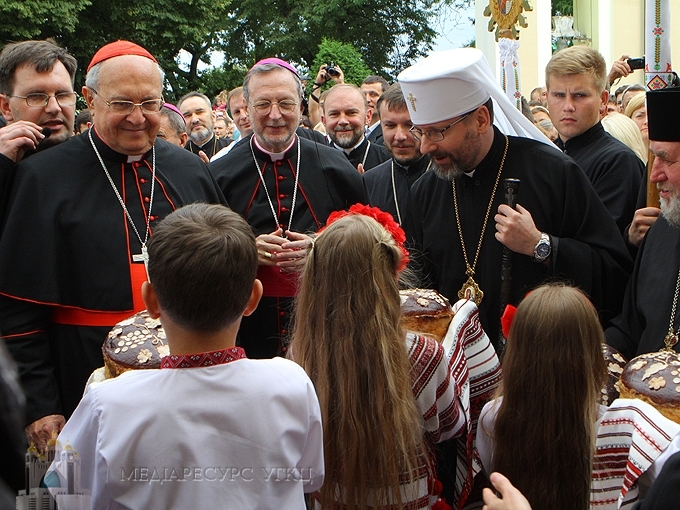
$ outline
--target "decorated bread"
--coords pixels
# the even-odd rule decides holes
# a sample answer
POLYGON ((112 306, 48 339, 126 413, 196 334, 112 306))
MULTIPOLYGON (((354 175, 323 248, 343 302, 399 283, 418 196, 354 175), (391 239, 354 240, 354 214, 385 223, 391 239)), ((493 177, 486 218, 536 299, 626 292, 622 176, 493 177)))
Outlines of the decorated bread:
POLYGON ((401 322, 402 327, 406 330, 425 334, 441 342, 445 336, 454 314, 452 310, 448 299, 433 290, 427 289, 409 289, 400 291, 403 312, 401 322))
POLYGON ((615 349, 605 344, 602 344, 603 353, 607 367, 608 377, 601 391, 601 404, 605 406, 610 406, 613 401, 619 397, 619 392, 617 385, 624 368, 627 362, 625 358, 615 349))
POLYGON ((672 351, 661 351, 640 355, 629 362, 624 369, 619 384, 619 390, 622 398, 637 398, 646 402, 653 406, 662 414, 675 422, 680 423, 680 355, 672 351))
POLYGON ((169 354, 169 348, 167 344, 165 333, 158 319, 151 319, 146 310, 134 315, 117 324, 109 333, 102 347, 105 366, 105 378, 114 378, 126 371, 137 369, 160 369, 161 358, 169 354))

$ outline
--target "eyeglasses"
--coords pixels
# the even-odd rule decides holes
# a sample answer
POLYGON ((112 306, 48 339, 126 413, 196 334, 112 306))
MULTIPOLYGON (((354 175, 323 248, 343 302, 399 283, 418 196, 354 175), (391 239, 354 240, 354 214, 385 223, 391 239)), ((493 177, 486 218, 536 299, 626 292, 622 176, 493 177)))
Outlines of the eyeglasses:
POLYGON ((251 105, 259 115, 268 115, 271 111, 272 107, 275 105, 277 106, 281 114, 290 114, 294 112, 299 103, 295 101, 289 100, 285 100, 280 102, 262 101, 255 103, 251 103, 251 105))
POLYGON ((469 112, 458 119, 452 123, 441 129, 432 129, 427 131, 423 131, 413 125, 409 130, 416 140, 421 141, 423 136, 427 137, 431 142, 439 142, 444 140, 444 132, 452 127, 462 121, 469 116, 473 112, 469 112))
POLYGON ((19 98, 24 99, 29 107, 38 107, 42 108, 48 105, 50 98, 54 97, 59 105, 63 107, 70 106, 74 106, 76 103, 78 95, 76 92, 64 92, 53 95, 50 95, 42 93, 29 94, 25 96, 13 95, 6 96, 12 98, 19 98))
POLYGON ((165 101, 163 98, 147 100, 140 103, 135 103, 131 101, 121 101, 117 100, 113 101, 108 101, 101 96, 95 89, 89 88, 99 97, 100 97, 115 114, 128 115, 134 111, 135 107, 140 107, 143 113, 150 114, 160 112, 165 101))

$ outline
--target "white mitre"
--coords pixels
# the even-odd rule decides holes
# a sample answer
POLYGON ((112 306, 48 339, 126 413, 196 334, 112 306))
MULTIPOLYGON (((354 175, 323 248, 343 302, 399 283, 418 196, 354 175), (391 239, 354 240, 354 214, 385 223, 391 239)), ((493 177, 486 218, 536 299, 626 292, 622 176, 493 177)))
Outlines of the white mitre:
POLYGON ((493 98, 494 123, 505 134, 532 138, 559 149, 529 120, 513 105, 496 81, 482 51, 474 48, 461 48, 432 53, 426 58, 409 67, 399 74, 398 78, 413 124, 421 126, 449 120, 473 110, 487 102, 489 98, 493 98))

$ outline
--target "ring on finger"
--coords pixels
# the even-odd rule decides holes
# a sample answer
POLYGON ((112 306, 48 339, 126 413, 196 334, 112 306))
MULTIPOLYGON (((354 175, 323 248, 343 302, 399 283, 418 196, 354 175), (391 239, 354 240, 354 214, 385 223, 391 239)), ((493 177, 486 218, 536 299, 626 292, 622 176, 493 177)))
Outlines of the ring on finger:
POLYGON ((269 252, 265 251, 263 254, 263 255, 265 258, 270 259, 272 258, 272 254, 269 252))

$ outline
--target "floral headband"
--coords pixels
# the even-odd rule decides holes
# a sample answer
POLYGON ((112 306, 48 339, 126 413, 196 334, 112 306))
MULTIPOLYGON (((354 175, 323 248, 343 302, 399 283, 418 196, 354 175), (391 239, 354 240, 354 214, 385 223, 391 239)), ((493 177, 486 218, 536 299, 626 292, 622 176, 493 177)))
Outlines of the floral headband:
POLYGON ((406 267, 409 261, 409 253, 404 246, 406 240, 406 236, 403 230, 397 222, 395 222, 391 214, 376 207, 372 207, 358 203, 351 206, 348 211, 335 211, 329 215, 326 226, 319 230, 319 234, 329 225, 341 218, 353 215, 362 215, 370 217, 377 221, 384 229, 388 231, 401 251, 403 256, 400 264, 397 269, 400 271, 406 267))

